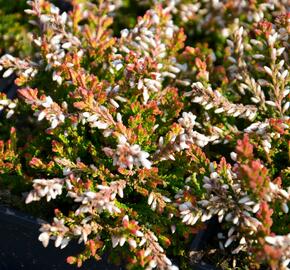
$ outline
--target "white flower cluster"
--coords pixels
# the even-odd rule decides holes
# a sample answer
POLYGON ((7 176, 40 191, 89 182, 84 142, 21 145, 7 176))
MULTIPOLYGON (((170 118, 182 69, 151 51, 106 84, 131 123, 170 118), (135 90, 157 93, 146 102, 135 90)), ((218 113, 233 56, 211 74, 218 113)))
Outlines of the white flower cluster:
POLYGON ((63 219, 59 220, 58 218, 54 218, 52 225, 46 223, 41 225, 43 226, 40 229, 41 233, 38 238, 42 243, 44 247, 47 247, 50 239, 55 241, 55 247, 60 247, 61 249, 65 248, 73 236, 80 238, 78 241, 79 245, 81 242, 87 243, 88 237, 93 231, 96 232, 100 229, 96 223, 91 220, 91 217, 82 220, 81 225, 74 225, 69 228, 65 225, 63 219), (92 222, 88 223, 90 221, 92 222))
POLYGON ((118 180, 120 181, 111 182, 109 186, 98 185, 98 189, 101 191, 96 192, 87 190, 81 193, 77 193, 73 191, 68 191, 68 196, 74 199, 75 202, 80 202, 81 206, 74 212, 78 215, 85 213, 89 213, 92 215, 97 212, 98 213, 105 211, 107 211, 112 214, 121 213, 120 209, 116 206, 114 201, 117 194, 123 199, 123 190, 127 183, 123 180, 118 180))
POLYGON ((64 179, 56 178, 53 179, 34 179, 33 182, 33 189, 28 195, 25 202, 28 204, 29 203, 33 201, 37 201, 41 199, 42 197, 46 197, 48 202, 52 199, 55 199, 57 196, 62 194, 62 191, 64 183, 64 179))
POLYGON ((214 113, 218 114, 223 113, 229 116, 244 118, 252 120, 256 117, 257 110, 255 106, 239 104, 232 103, 223 96, 219 91, 215 90, 214 91, 209 87, 204 87, 201 82, 197 82, 192 84, 192 91, 186 93, 186 96, 190 96, 193 97, 191 101, 194 103, 197 103, 203 106, 204 109, 207 110, 214 109, 214 113))
POLYGON ((190 112, 188 114, 187 112, 183 112, 182 114, 182 118, 180 118, 179 117, 178 122, 183 128, 187 129, 191 129, 195 126, 196 122, 195 123, 196 118, 197 117, 190 112))
POLYGON ((285 115, 290 106, 290 101, 286 98, 289 92, 287 86, 289 79, 289 72, 284 61, 287 59, 285 48, 282 44, 287 44, 288 38, 287 30, 282 27, 278 29, 273 28, 267 38, 266 43, 260 40, 254 39, 250 39, 250 44, 244 42, 245 38, 248 34, 243 27, 239 27, 233 34, 233 41, 229 39, 227 41, 232 54, 228 59, 232 63, 228 70, 231 77, 236 80, 238 89, 242 95, 249 93, 252 95, 251 100, 254 104, 260 104, 259 110, 267 110, 267 107, 273 108, 277 111, 279 115, 285 115), (262 65, 267 79, 256 78, 254 73, 248 69, 248 62, 257 62, 258 65, 262 65), (264 51, 266 47, 271 58, 268 64, 266 60, 264 51), (270 92, 266 89, 271 89, 270 92))
POLYGON ((279 269, 283 270, 287 270, 289 269, 290 259, 290 234, 286 234, 288 235, 281 235, 269 236, 265 237, 265 241, 278 251, 278 250, 283 254, 280 262, 279 269))
MULTIPOLYGON (((131 238, 130 235, 123 234, 121 235, 112 235, 111 239, 113 248, 114 248, 119 245, 122 247, 125 243, 126 241, 132 249, 137 247, 137 243, 132 236, 131 238)), ((134 236, 137 237, 144 237, 144 235, 140 230, 136 230, 134 233, 134 236)), ((129 217, 126 215, 125 215, 122 220, 123 224, 124 226, 124 224, 129 222, 129 217)), ((141 239, 139 246, 142 246, 142 241, 141 239)), ((135 222, 136 225, 138 225, 138 222, 135 222)), ((143 240, 143 244, 145 243, 143 240)))
POLYGON ((275 198, 281 202, 281 207, 284 213, 288 214, 289 210, 288 203, 290 200, 290 187, 288 187, 288 191, 285 190, 279 187, 278 185, 271 182, 270 183, 269 187, 270 191, 269 194, 266 194, 267 200, 271 202, 271 198, 275 198))
POLYGON ((182 0, 165 0, 167 1, 154 0, 154 2, 165 2, 183 23, 195 23, 198 31, 206 31, 207 34, 214 29, 220 31, 226 37, 228 36, 232 28, 232 24, 234 24, 238 17, 242 15, 246 16, 247 23, 253 23, 258 22, 264 19, 265 15, 264 13, 273 13, 277 12, 282 13, 286 13, 287 0, 270 0, 266 2, 256 2, 251 6, 247 0, 233 1, 229 6, 227 1, 216 0, 212 1, 204 0, 194 0, 190 1, 182 0), (212 25, 214 22, 214 28, 212 25))
MULTIPOLYGON (((178 208, 180 212, 180 217, 182 220, 182 222, 186 224, 191 226, 195 225, 202 215, 202 212, 200 211, 192 205, 192 203, 188 201, 178 205, 178 208)), ((176 194, 175 199, 178 199, 183 197, 183 191, 176 194)), ((208 219, 206 215, 202 217, 202 222, 203 220, 205 221, 208 219)))
POLYGON ((128 168, 132 170, 134 166, 138 168, 142 166, 148 169, 151 168, 152 163, 148 160, 149 154, 141 149, 141 147, 137 144, 131 145, 128 141, 126 133, 126 129, 122 122, 122 117, 120 113, 117 113, 117 122, 115 122, 112 116, 107 108, 103 106, 96 105, 91 112, 83 112, 80 116, 80 120, 83 124, 88 123, 92 128, 96 127, 103 130, 103 135, 107 137, 113 134, 117 134, 118 144, 116 149, 106 147, 102 148, 106 155, 113 158, 113 165, 122 168, 128 168))
POLYGON ((146 270, 150 270, 156 268, 162 270, 178 270, 179 268, 173 264, 169 258, 165 255, 164 250, 158 243, 158 239, 153 232, 149 231, 148 230, 145 234, 144 232, 144 237, 141 241, 144 243, 148 242, 147 243, 147 249, 145 250, 146 256, 150 255, 153 257, 152 258, 147 267, 146 270))
POLYGON ((168 197, 164 196, 159 193, 153 192, 153 191, 149 194, 148 199, 148 204, 153 211, 157 210, 155 209, 160 207, 164 208, 166 203, 170 203, 171 201, 168 197))
MULTIPOLYGON (((152 256, 150 260, 146 269, 147 270, 155 269, 156 268, 162 270, 178 270, 178 267, 172 264, 171 260, 165 255, 164 250, 158 243, 158 239, 153 232, 147 230, 143 232, 140 230, 136 230, 133 234, 133 236, 129 235, 121 234, 112 235, 111 239, 113 248, 119 245, 122 246, 127 242, 131 248, 135 249, 138 248, 145 248, 144 257, 152 256)), ((129 222, 129 218, 126 214, 123 218, 123 225, 129 222)), ((135 226, 139 222, 134 222, 135 226)))
POLYGON ((107 129, 109 125, 104 121, 100 120, 100 114, 95 113, 83 112, 80 118, 81 118, 81 120, 82 124, 89 123, 89 124, 91 128, 95 128, 95 127, 99 129, 107 129))
POLYGON ((158 157, 161 160, 169 160, 167 159, 175 160, 173 153, 183 151, 181 150, 189 149, 191 145, 195 144, 201 148, 205 146, 210 142, 214 144, 221 142, 222 132, 219 128, 213 127, 214 134, 208 136, 198 132, 192 129, 195 127, 199 128, 202 126, 196 121, 196 116, 191 113, 193 112, 183 112, 182 117, 178 119, 178 122, 181 127, 178 134, 172 135, 168 144, 164 144, 164 138, 162 137, 159 138, 159 149, 155 152, 154 157, 158 157))
MULTIPOLYGON (((81 161, 79 157, 76 159, 76 163, 75 163, 70 160, 66 158, 62 158, 54 157, 54 161, 61 167, 62 167, 63 176, 65 177, 70 175, 78 171, 78 162, 82 162, 81 161)), ((70 182, 69 178, 67 178, 65 179, 68 189, 71 189, 72 187, 71 183, 70 182)), ((91 166, 93 166, 92 164, 91 166)))
POLYGON ((62 107, 61 107, 55 102, 54 102, 50 96, 41 96, 39 99, 37 96, 38 91, 34 89, 26 88, 28 89, 21 89, 18 93, 22 96, 26 103, 34 106, 36 110, 37 111, 33 114, 38 117, 38 121, 42 121, 44 118, 49 121, 51 125, 50 129, 53 129, 57 127, 60 123, 64 123, 65 119, 65 115, 64 113, 67 109, 67 104, 65 101, 62 103, 62 107))
MULTIPOLYGON (((198 202, 198 204, 201 208, 192 205, 190 202, 186 201, 180 204, 177 204, 183 222, 188 225, 194 225, 198 220, 204 222, 217 215, 220 224, 224 219, 227 223, 231 223, 231 226, 226 237, 222 234, 219 234, 220 246, 222 249, 230 246, 233 241, 239 241, 239 245, 233 250, 233 254, 234 254, 246 249, 247 245, 245 238, 240 236, 239 228, 247 228, 248 233, 251 235, 256 233, 261 223, 254 215, 260 210, 260 203, 254 199, 243 190, 241 182, 236 174, 230 169, 227 170, 229 183, 225 183, 221 176, 213 169, 209 177, 205 176, 203 180, 204 184, 203 185, 207 192, 206 198, 198 202), (224 244, 220 241, 224 240, 224 244)), ((264 200, 271 202, 273 199, 282 201, 282 209, 286 214, 288 211, 287 203, 290 201, 290 188, 288 192, 280 188, 276 185, 270 182, 271 192, 266 194, 264 200)), ((180 191, 174 198, 179 199, 183 197, 183 191, 180 191)))
MULTIPOLYGON (((259 204, 256 202, 251 200, 247 194, 241 191, 241 187, 238 182, 230 186, 235 195, 235 198, 229 191, 229 184, 222 184, 219 180, 219 176, 216 172, 212 172, 210 178, 206 177, 204 179, 204 187, 210 195, 208 198, 198 202, 204 210, 203 212, 198 212, 195 216, 192 212, 190 208, 183 210, 183 206, 181 213, 183 217, 183 223, 192 218, 195 224, 199 219, 203 222, 210 219, 212 216, 217 215, 220 223, 224 219, 228 222, 232 223, 232 227, 228 231, 227 237, 223 246, 228 247, 235 239, 235 241, 239 239, 238 226, 244 226, 248 228, 250 235, 256 232, 258 227, 261 223, 252 215, 259 210, 259 204)), ((232 253, 236 253, 245 248, 243 241, 240 240, 240 245, 232 253)), ((231 176, 235 176, 234 174, 230 172, 231 176)), ((222 243, 220 243, 221 247, 222 243)))
POLYGON ((182 150, 187 149, 191 146, 190 145, 194 143, 200 147, 204 147, 205 146, 210 142, 214 141, 219 138, 218 137, 217 135, 209 136, 207 136, 196 131, 193 131, 193 128, 196 124, 196 126, 200 127, 199 123, 195 122, 196 116, 191 113, 183 112, 182 117, 178 119, 178 122, 182 127, 181 131, 179 136, 180 142, 178 146, 176 145, 175 147, 177 151, 181 151, 182 150))
POLYGON ((4 73, 3 74, 3 78, 6 78, 10 76, 14 72, 15 72, 23 77, 27 79, 30 78, 30 79, 34 77, 37 73, 38 71, 36 67, 38 67, 38 64, 34 62, 27 60, 23 60, 15 57, 9 54, 6 54, 1 57, 0 58, 0 71, 4 68, 6 69, 4 73))
POLYGON ((80 202, 81 206, 74 212, 77 215, 88 213, 90 214, 79 225, 75 225, 71 228, 69 228, 65 225, 63 219, 54 218, 52 225, 48 224, 43 224, 40 230, 42 232, 39 237, 39 239, 45 247, 49 244, 49 239, 55 240, 55 246, 63 248, 68 244, 73 235, 79 237, 79 243, 88 241, 88 235, 93 231, 98 231, 98 225, 91 219, 95 214, 107 211, 112 214, 121 213, 120 209, 115 205, 114 201, 117 194, 122 198, 123 196, 123 190, 127 183, 123 180, 111 182, 109 186, 98 185, 99 192, 95 192, 87 190, 81 193, 77 193, 73 191, 74 189, 69 179, 60 179, 56 178, 54 179, 37 179, 33 180, 34 184, 33 183, 34 190, 29 193, 26 199, 26 203, 31 203, 29 202, 40 200, 41 197, 47 197, 47 201, 49 201, 56 198, 56 196, 61 195, 64 183, 66 183, 68 191, 67 195, 75 200, 75 202, 80 202))
POLYGON ((0 114, 3 109, 8 109, 8 111, 6 115, 7 120, 8 119, 13 115, 15 111, 13 110, 15 109, 17 105, 17 101, 13 101, 9 99, 1 99, 0 97, 0 114))
POLYGON ((79 237, 78 243, 80 244, 82 242, 86 243, 88 239, 89 234, 90 235, 97 225, 93 222, 90 224, 86 222, 92 218, 85 218, 81 223, 81 225, 77 225, 72 228, 72 231, 73 235, 79 237))
MULTIPOLYGON (((144 105, 146 104, 150 97, 150 92, 159 92, 162 88, 162 81, 167 77, 175 79, 177 75, 184 67, 178 63, 174 56, 170 56, 170 52, 168 42, 172 40, 174 33, 178 31, 178 27, 173 24, 173 22, 166 9, 159 11, 163 14, 159 14, 155 9, 149 9, 145 15, 146 19, 139 20, 136 26, 130 31, 126 29, 121 31, 121 46, 120 48, 121 52, 126 54, 133 53, 138 56, 138 66, 143 66, 148 58, 152 59, 157 66, 150 72, 146 73, 146 75, 135 78, 131 77, 130 81, 131 87, 137 86, 138 89, 143 92, 144 105), (164 20, 161 28, 161 22, 167 15, 168 17, 164 23, 164 20)), ((123 64, 121 59, 119 59, 116 67, 122 68, 123 64)), ((125 68, 130 69, 132 65, 129 65, 125 68)))
MULTIPOLYGON (((244 132, 249 133, 254 133, 260 136, 260 137, 262 141, 262 145, 265 151, 265 152, 269 153, 272 146, 271 143, 272 139, 276 139, 276 140, 280 138, 280 134, 277 132, 271 131, 271 127, 268 119, 263 122, 257 122, 253 123, 245 129, 244 128, 244 132)), ((281 123, 281 127, 287 129, 290 127, 285 123, 281 123)))
POLYGON ((109 156, 113 158, 113 162, 114 166, 117 166, 121 168, 130 168, 128 169, 132 170, 134 165, 138 168, 142 166, 148 169, 151 168, 152 163, 148 160, 149 155, 146 151, 142 151, 140 146, 136 144, 132 145, 129 144, 126 137, 124 135, 120 135, 118 138, 118 142, 117 149, 112 149, 107 147, 103 149, 105 153, 109 156))
MULTIPOLYGON (((37 20, 31 20, 30 22, 34 24, 39 26, 43 31, 49 33, 45 36, 48 38, 44 41, 41 36, 37 37, 33 40, 36 46, 40 47, 44 45, 47 52, 45 57, 47 63, 46 70, 53 70, 52 80, 61 85, 63 80, 60 73, 57 69, 59 67, 64 63, 64 59, 68 49, 69 51, 73 47, 75 48, 79 57, 82 56, 83 52, 80 45, 81 43, 77 37, 73 35, 71 31, 65 31, 71 28, 73 24, 66 12, 63 12, 61 15, 59 8, 50 3, 50 13, 41 13, 43 9, 42 9, 40 5, 40 1, 28 1, 28 3, 31 7, 31 9, 26 9, 25 12, 31 15, 36 16, 37 20), (52 29, 54 31, 48 31, 52 29)), ((71 68, 74 66, 73 63, 66 63, 67 66, 71 68)))
POLYGON ((60 247, 61 249, 65 248, 68 244, 70 240, 70 237, 68 237, 69 229, 64 223, 64 219, 59 219, 55 217, 53 222, 52 225, 48 224, 42 224, 40 231, 42 232, 39 236, 39 241, 41 241, 44 247, 47 247, 50 239, 55 240, 55 247, 60 247))
POLYGON ((38 100, 37 104, 40 106, 44 107, 44 109, 38 111, 34 114, 38 117, 38 121, 40 121, 44 119, 45 118, 50 122, 51 126, 50 128, 52 129, 56 128, 59 124, 64 122, 65 120, 65 116, 63 112, 59 106, 54 102, 50 96, 46 96, 44 100, 38 100))
POLYGON ((278 45, 279 43, 284 42, 288 45, 289 35, 285 28, 276 29, 274 28, 269 36, 267 41, 268 43, 269 53, 271 57, 271 61, 272 65, 269 67, 264 65, 264 69, 273 82, 273 86, 274 88, 271 94, 271 100, 265 101, 266 104, 273 107, 281 113, 281 115, 287 115, 287 111, 289 110, 290 104, 289 98, 287 98, 289 91, 289 85, 287 89, 287 86, 289 82, 289 71, 287 66, 285 62, 285 58, 283 55, 285 48, 278 45))
MULTIPOLYGON (((198 12, 202 15, 205 15, 206 11, 207 10, 202 11, 200 10, 201 6, 201 3, 199 2, 195 3, 180 3, 180 5, 176 8, 174 10, 175 13, 178 13, 179 16, 184 23, 186 23, 191 20, 195 17, 197 12, 198 12)), ((178 2, 177 0, 176 2, 178 2)))

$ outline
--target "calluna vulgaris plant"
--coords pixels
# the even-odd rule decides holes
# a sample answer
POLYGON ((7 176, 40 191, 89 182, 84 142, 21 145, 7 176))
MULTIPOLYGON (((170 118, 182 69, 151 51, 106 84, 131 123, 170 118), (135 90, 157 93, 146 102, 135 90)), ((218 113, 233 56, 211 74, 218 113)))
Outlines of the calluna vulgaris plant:
POLYGON ((6 53, 10 53, 16 56, 22 56, 27 55, 31 52, 30 39, 31 38, 28 32, 28 27, 29 25, 25 17, 24 9, 27 1, 23 0, 13 1, 8 4, 5 0, 0 0, 0 56, 6 53))
POLYGON ((69 211, 56 210, 52 224, 42 224, 39 240, 46 246, 53 239, 56 247, 64 248, 73 238, 86 247, 81 254, 67 258, 68 263, 80 265, 91 256, 98 260, 105 251, 116 254, 116 263, 126 262, 128 269, 178 269, 170 259, 177 258, 181 269, 190 269, 187 251, 193 235, 206 226, 204 222, 216 216, 221 225, 217 240, 219 247, 217 259, 227 255, 231 266, 246 269, 287 269, 290 261, 289 205, 290 195, 290 123, 289 50, 290 14, 287 10, 287 0, 246 1, 242 0, 218 1, 196 0, 140 1, 148 10, 133 27, 114 34, 114 16, 121 17, 122 1, 72 1, 72 11, 62 14, 57 7, 44 0, 27 1, 30 7, 26 12, 35 26, 33 33, 33 52, 29 57, 21 59, 5 54, 0 61, 4 77, 17 74, 18 98, 12 101, 1 93, 0 102, 5 117, 1 119, 0 166, 1 180, 10 175, 19 175, 28 184, 32 180, 33 188, 26 197, 26 204, 44 198, 48 201, 57 197, 68 197, 71 207, 69 211))

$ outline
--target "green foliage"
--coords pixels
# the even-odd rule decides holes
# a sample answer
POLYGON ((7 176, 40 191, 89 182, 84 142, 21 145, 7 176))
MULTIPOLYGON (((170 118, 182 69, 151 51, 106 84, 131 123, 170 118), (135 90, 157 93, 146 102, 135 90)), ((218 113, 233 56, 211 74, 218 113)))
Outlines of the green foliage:
POLYGON ((219 220, 221 232, 199 253, 205 255, 202 259, 226 269, 232 266, 238 269, 283 269, 289 258, 289 202, 290 198, 289 71, 289 18, 284 0, 276 2, 271 6, 265 5, 265 1, 252 1, 250 5, 238 5, 238 1, 149 1, 73 0, 68 13, 62 12, 52 4, 60 5, 59 1, 29 1, 27 7, 24 2, 6 7, 4 1, 0 0, 0 46, 1 50, 0 67, 5 78, 15 72, 19 89, 17 98, 12 101, 4 94, 0 94, 0 188, 12 196, 26 196, 26 203, 33 203, 33 212, 53 221, 42 226, 39 239, 46 247, 50 240, 55 240, 55 246, 63 248, 75 237, 84 247, 83 253, 67 258, 68 263, 79 266, 91 256, 98 261, 105 252, 111 253, 112 260, 117 264, 125 262, 128 269, 147 269, 176 270, 171 260, 176 259, 181 269, 190 269, 197 260, 187 252, 194 235, 206 227, 206 221, 212 218, 219 220), (49 202, 47 211, 43 211, 43 197, 49 202), (33 25, 28 24, 28 19, 33 19, 33 25))

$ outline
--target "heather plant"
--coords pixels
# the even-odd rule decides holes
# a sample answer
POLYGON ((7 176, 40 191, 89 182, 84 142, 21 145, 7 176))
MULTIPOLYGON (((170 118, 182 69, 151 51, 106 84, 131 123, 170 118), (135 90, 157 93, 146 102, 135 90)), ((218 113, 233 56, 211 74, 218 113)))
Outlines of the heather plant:
POLYGON ((91 256, 98 260, 108 251, 116 264, 126 263, 128 269, 179 269, 190 269, 189 245, 195 234, 206 226, 206 221, 217 217, 220 227, 216 240, 218 246, 213 263, 218 264, 226 256, 229 268, 256 269, 262 268, 287 269, 290 261, 289 206, 290 195, 289 72, 289 15, 286 1, 251 1, 250 5, 245 1, 140 1, 148 9, 143 16, 138 17, 134 26, 119 31, 123 3, 114 1, 72 1, 72 11, 62 12, 49 1, 28 1, 29 9, 25 10, 34 26, 33 35, 33 52, 28 58, 20 58, 7 54, 1 57, 0 64, 5 78, 16 72, 19 97, 12 101, 1 93, 0 104, 2 112, 0 141, 0 180, 14 176, 22 179, 26 190, 32 187, 25 197, 26 203, 62 198, 69 207, 64 207, 60 203, 51 223, 42 223, 39 239, 46 247, 52 239, 56 247, 65 248, 74 238, 85 247, 83 253, 67 257, 67 263, 80 265, 91 256))
POLYGON ((7 4, 7 1, 1 0, 0 3, 0 55, 7 53, 22 57, 29 55, 31 52, 31 48, 30 43, 31 41, 28 29, 29 24, 26 20, 24 10, 26 6, 26 1, 24 0, 12 1, 7 4))

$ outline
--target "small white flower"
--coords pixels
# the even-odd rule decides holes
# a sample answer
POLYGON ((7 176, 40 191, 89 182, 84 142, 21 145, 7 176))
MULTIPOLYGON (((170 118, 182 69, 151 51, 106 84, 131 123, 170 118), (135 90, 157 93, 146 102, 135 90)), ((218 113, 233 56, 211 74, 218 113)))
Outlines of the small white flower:
POLYGON ((176 226, 174 224, 173 225, 172 224, 170 228, 171 228, 172 235, 173 234, 174 234, 176 230, 176 226))
POLYGON ((282 110, 284 114, 287 110, 288 112, 288 110, 290 106, 290 102, 289 101, 284 104, 282 110))
POLYGON ((14 71, 13 68, 10 68, 6 70, 3 74, 3 78, 6 78, 10 76, 13 72, 14 71))
POLYGON ((224 247, 227 248, 233 241, 235 237, 234 236, 230 236, 232 237, 229 237, 227 241, 225 242, 224 247))
POLYGON ((14 110, 9 110, 6 116, 7 120, 8 119, 14 114, 14 110))
POLYGON ((275 107, 277 106, 275 102, 271 101, 265 101, 266 104, 270 106, 275 107))
POLYGON ((151 205, 153 201, 154 197, 154 194, 151 192, 148 198, 148 205, 151 205))
POLYGON ((287 78, 289 72, 287 69, 283 71, 281 75, 281 79, 284 80, 287 78))
POLYGON ((53 129, 57 127, 59 123, 57 119, 56 118, 52 118, 51 123, 51 129, 53 129))
POLYGON ((45 100, 41 105, 46 108, 49 108, 53 103, 53 101, 51 97, 49 96, 48 95, 45 99, 45 100))
POLYGON ((276 241, 275 237, 267 236, 266 235, 265 240, 266 242, 272 245, 275 245, 276 243, 276 241))
POLYGON ((165 33, 167 37, 168 38, 172 38, 173 36, 174 31, 172 27, 168 27, 165 32, 165 33))
POLYGON ((271 46, 272 47, 276 41, 278 37, 278 33, 276 31, 273 35, 269 35, 268 40, 269 46, 271 46))
POLYGON ((44 119, 46 115, 45 111, 41 111, 38 116, 38 121, 40 121, 44 119))
POLYGON ((65 49, 69 49, 71 46, 72 45, 71 42, 66 42, 62 44, 62 48, 65 49))
POLYGON ((272 76, 273 75, 272 71, 269 67, 265 66, 264 65, 264 70, 265 70, 267 74, 268 72, 268 75, 272 76))
POLYGON ((233 161, 236 161, 237 159, 237 153, 233 152, 232 153, 231 151, 230 156, 233 161))
POLYGON ((38 240, 41 241, 44 247, 47 247, 49 243, 49 239, 50 237, 48 232, 43 232, 39 235, 38 240))
POLYGON ((252 210, 253 214, 254 213, 258 212, 260 208, 260 204, 258 203, 256 204, 255 204, 252 210))
POLYGON ((251 200, 250 199, 248 196, 246 196, 242 198, 238 201, 239 204, 243 204, 251 200))
POLYGON ((285 203, 282 203, 282 207, 281 205, 283 212, 287 214, 289 212, 289 208, 287 204, 288 203, 283 202, 285 203))
POLYGON ((50 21, 51 19, 51 17, 47 15, 42 14, 40 17, 40 21, 43 23, 46 23, 50 21))
POLYGON ((135 240, 131 238, 130 237, 127 241, 132 248, 135 249, 137 246, 137 244, 135 240))
POLYGON ((116 236, 113 236, 111 237, 112 243, 113 248, 117 247, 119 243, 120 238, 116 236))

